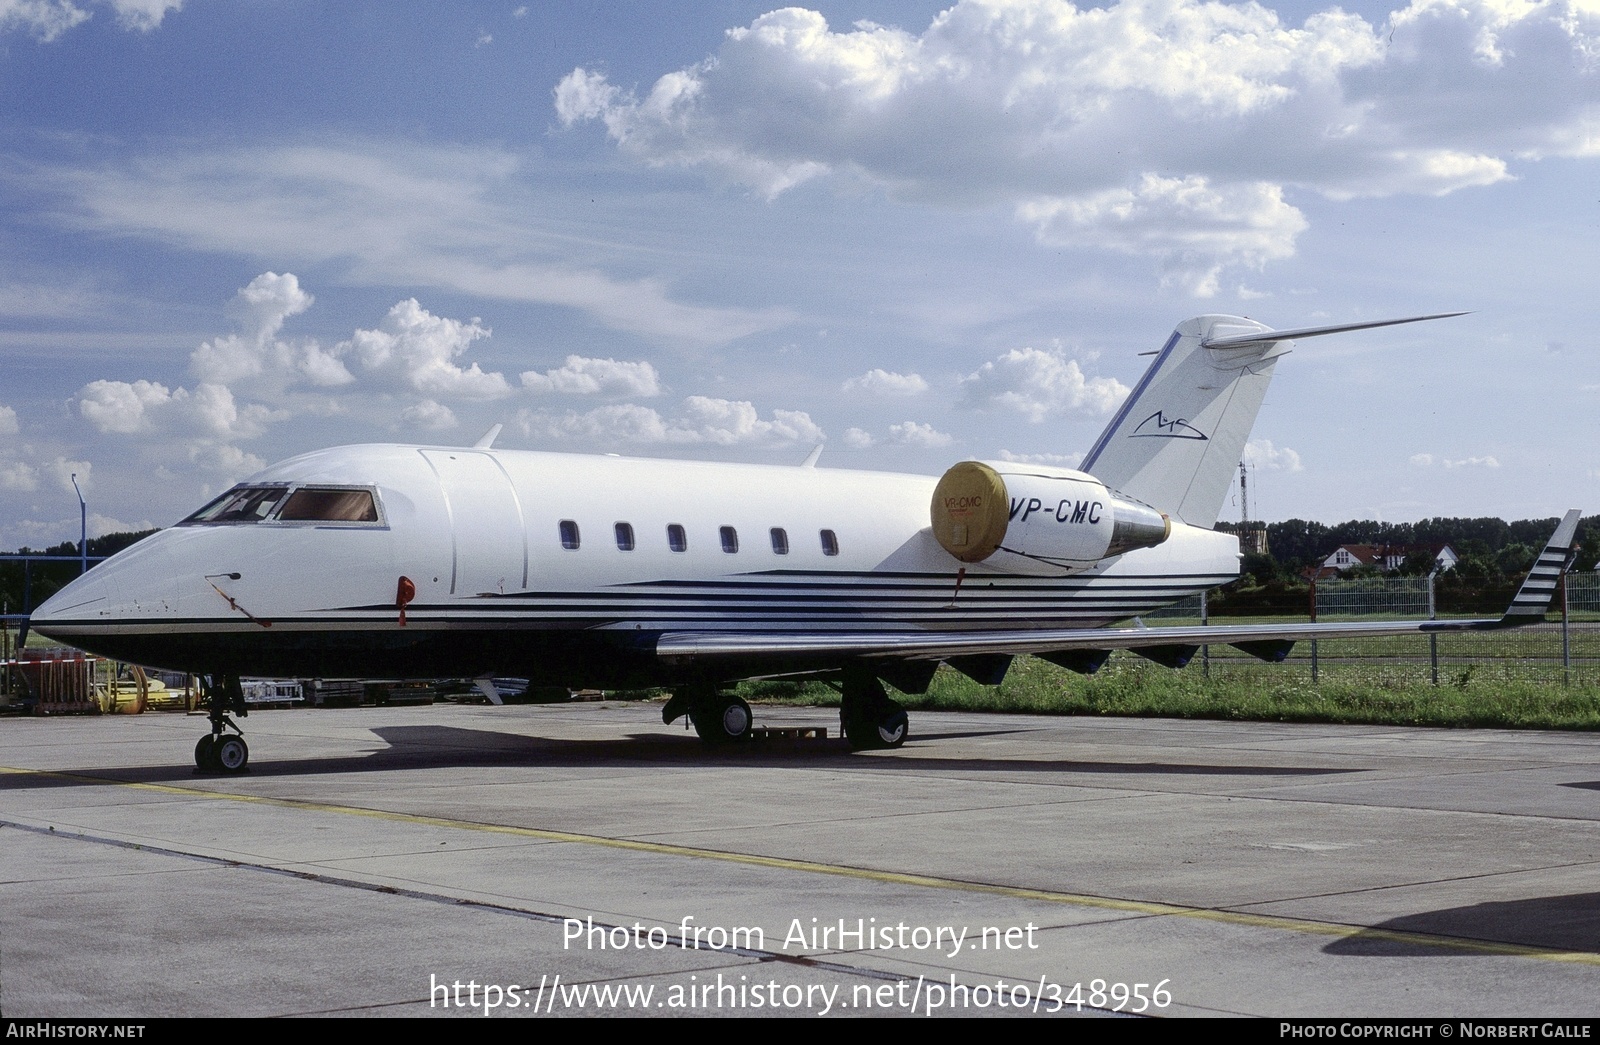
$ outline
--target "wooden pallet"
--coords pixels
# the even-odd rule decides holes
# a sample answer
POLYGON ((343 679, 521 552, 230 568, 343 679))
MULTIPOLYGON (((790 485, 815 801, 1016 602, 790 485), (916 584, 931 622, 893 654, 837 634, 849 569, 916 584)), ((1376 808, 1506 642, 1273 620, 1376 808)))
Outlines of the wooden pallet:
POLYGON ((751 729, 751 739, 756 740, 825 740, 828 736, 828 728, 824 726, 796 726, 782 727, 756 726, 751 729))

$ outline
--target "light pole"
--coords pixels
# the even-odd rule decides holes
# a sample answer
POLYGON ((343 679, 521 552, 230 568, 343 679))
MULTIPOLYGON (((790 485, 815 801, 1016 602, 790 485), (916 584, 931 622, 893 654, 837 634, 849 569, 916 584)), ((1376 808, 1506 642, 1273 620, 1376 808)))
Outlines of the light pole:
POLYGON ((80 575, 87 572, 86 510, 86 503, 76 480, 76 473, 71 473, 71 481, 80 502, 80 575))

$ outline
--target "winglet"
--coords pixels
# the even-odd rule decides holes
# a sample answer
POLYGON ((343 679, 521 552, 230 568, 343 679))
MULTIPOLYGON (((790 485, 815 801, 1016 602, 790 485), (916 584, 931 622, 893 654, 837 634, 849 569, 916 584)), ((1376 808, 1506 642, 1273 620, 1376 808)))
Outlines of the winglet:
POLYGON ((819 443, 808 455, 806 459, 801 463, 800 467, 805 468, 814 468, 823 450, 823 444, 819 443))
POLYGON ((1552 599, 1560 576, 1567 569, 1576 550, 1576 533, 1581 513, 1576 508, 1567 513, 1538 557, 1499 623, 1503 625, 1525 624, 1544 617, 1552 599))
POLYGON ((504 424, 496 423, 474 444, 474 449, 490 449, 501 432, 504 424))

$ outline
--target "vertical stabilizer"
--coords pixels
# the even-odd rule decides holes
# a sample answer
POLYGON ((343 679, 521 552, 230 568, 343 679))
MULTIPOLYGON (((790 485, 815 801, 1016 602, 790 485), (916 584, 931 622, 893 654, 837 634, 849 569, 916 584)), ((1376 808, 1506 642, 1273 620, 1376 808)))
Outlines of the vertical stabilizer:
POLYGON ((1462 312, 1276 331, 1251 319, 1222 315, 1200 316, 1180 324, 1080 465, 1111 488, 1192 525, 1210 528, 1215 524, 1278 360, 1296 339, 1457 316, 1462 312))
POLYGON ((1095 444, 1080 467, 1112 488, 1194 526, 1214 526, 1271 378, 1276 359, 1288 351, 1287 342, 1250 340, 1238 347, 1206 348, 1207 339, 1246 337, 1270 332, 1270 328, 1246 318, 1215 315, 1194 318, 1180 324, 1095 444))

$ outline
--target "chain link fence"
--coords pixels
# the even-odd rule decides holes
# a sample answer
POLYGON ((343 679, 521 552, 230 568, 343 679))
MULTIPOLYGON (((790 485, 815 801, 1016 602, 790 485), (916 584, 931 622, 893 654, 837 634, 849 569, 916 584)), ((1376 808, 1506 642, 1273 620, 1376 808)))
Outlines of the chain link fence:
MULTIPOLYGON (((1284 680, 1284 673, 1302 673, 1310 680, 1346 678, 1400 684, 1418 682, 1454 685, 1497 680, 1562 684, 1600 684, 1600 573, 1567 573, 1544 623, 1509 629, 1427 635, 1322 640, 1297 643, 1282 664, 1269 664, 1227 644, 1205 646, 1191 663, 1190 670, 1284 680)), ((1315 589, 1315 619, 1320 622, 1375 620, 1426 620, 1436 616, 1432 577, 1329 580, 1318 582, 1315 589)), ((1197 595, 1143 617, 1152 626, 1206 623, 1205 597, 1197 595)), ((1297 618, 1260 618, 1260 623, 1312 620, 1309 597, 1306 614, 1297 618)), ((1253 618, 1228 617, 1229 623, 1245 623, 1253 618)))

